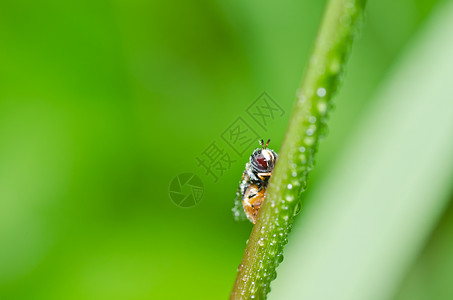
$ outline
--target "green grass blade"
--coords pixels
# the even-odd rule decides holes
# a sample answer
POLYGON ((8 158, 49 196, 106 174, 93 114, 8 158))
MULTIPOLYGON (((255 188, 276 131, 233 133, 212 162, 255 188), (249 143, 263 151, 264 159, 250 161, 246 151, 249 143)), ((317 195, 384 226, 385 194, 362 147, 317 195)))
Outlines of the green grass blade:
POLYGON ((279 159, 271 179, 264 203, 257 218, 257 222, 252 231, 237 277, 230 299, 264 299, 270 290, 270 284, 276 275, 275 269, 282 260, 282 250, 287 241, 287 236, 291 228, 294 216, 298 212, 300 191, 304 191, 308 174, 312 168, 319 141, 322 137, 326 127, 327 116, 332 106, 332 99, 337 90, 353 39, 356 34, 357 24, 363 12, 365 1, 344 0, 332 0, 328 2, 312 55, 299 92, 298 97, 283 144, 280 150, 279 159))
POLYGON ((451 92, 453 73, 453 41, 450 37, 453 29, 453 6, 450 2, 438 10, 432 21, 398 66, 396 71, 375 100, 375 105, 364 117, 337 163, 321 182, 314 183, 311 199, 292 238, 293 243, 285 255, 290 264, 283 264, 271 295, 273 299, 334 299, 338 300, 387 299, 392 297, 409 267, 423 246, 450 197, 453 179, 453 101, 451 92))

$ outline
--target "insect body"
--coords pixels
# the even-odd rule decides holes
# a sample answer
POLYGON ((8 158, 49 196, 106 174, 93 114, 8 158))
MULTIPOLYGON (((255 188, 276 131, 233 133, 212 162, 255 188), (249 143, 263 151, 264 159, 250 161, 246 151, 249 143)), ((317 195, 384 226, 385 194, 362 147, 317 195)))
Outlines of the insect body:
POLYGON ((246 216, 251 222, 255 223, 257 215, 265 197, 265 195, 267 188, 268 182, 273 170, 278 156, 272 149, 268 149, 267 147, 270 141, 270 138, 265 145, 262 139, 259 144, 263 147, 255 149, 249 159, 242 176, 237 195, 242 199, 242 206, 246 216))

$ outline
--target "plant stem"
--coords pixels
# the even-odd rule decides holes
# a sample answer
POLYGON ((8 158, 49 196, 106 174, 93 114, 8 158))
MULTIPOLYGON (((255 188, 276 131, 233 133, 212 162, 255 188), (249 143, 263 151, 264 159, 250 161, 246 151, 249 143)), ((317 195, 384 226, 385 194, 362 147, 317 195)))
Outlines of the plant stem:
POLYGON ((270 290, 270 283, 276 276, 276 268, 283 259, 282 252, 292 225, 295 216, 300 208, 299 195, 305 190, 308 174, 313 166, 314 158, 320 140, 326 130, 327 117, 332 108, 332 99, 338 88, 357 27, 363 13, 366 0, 330 0, 327 4, 320 30, 301 87, 298 92, 298 98, 279 155, 279 159, 270 181, 265 200, 261 208, 247 245, 242 262, 238 269, 236 281, 230 299, 264 299, 270 290))

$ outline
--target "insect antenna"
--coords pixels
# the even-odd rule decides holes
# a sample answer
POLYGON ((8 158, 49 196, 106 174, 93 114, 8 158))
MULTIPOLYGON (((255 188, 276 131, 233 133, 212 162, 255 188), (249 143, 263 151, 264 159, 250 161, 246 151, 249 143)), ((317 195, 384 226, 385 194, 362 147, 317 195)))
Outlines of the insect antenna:
POLYGON ((270 139, 268 139, 267 144, 266 142, 265 148, 267 148, 270 142, 270 139))

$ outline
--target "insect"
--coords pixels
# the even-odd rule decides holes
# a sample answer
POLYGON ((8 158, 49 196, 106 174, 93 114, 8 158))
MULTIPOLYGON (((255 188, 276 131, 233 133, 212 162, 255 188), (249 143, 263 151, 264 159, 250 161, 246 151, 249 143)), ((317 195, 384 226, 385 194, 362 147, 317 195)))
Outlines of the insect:
POLYGON ((238 189, 234 212, 236 217, 238 218, 245 213, 245 215, 249 220, 255 224, 257 215, 264 200, 268 184, 269 179, 271 176, 278 157, 274 150, 267 148, 270 142, 270 138, 265 145, 263 140, 259 141, 262 148, 255 149, 246 164, 238 189), (239 199, 241 199, 243 213, 239 207, 239 199))

